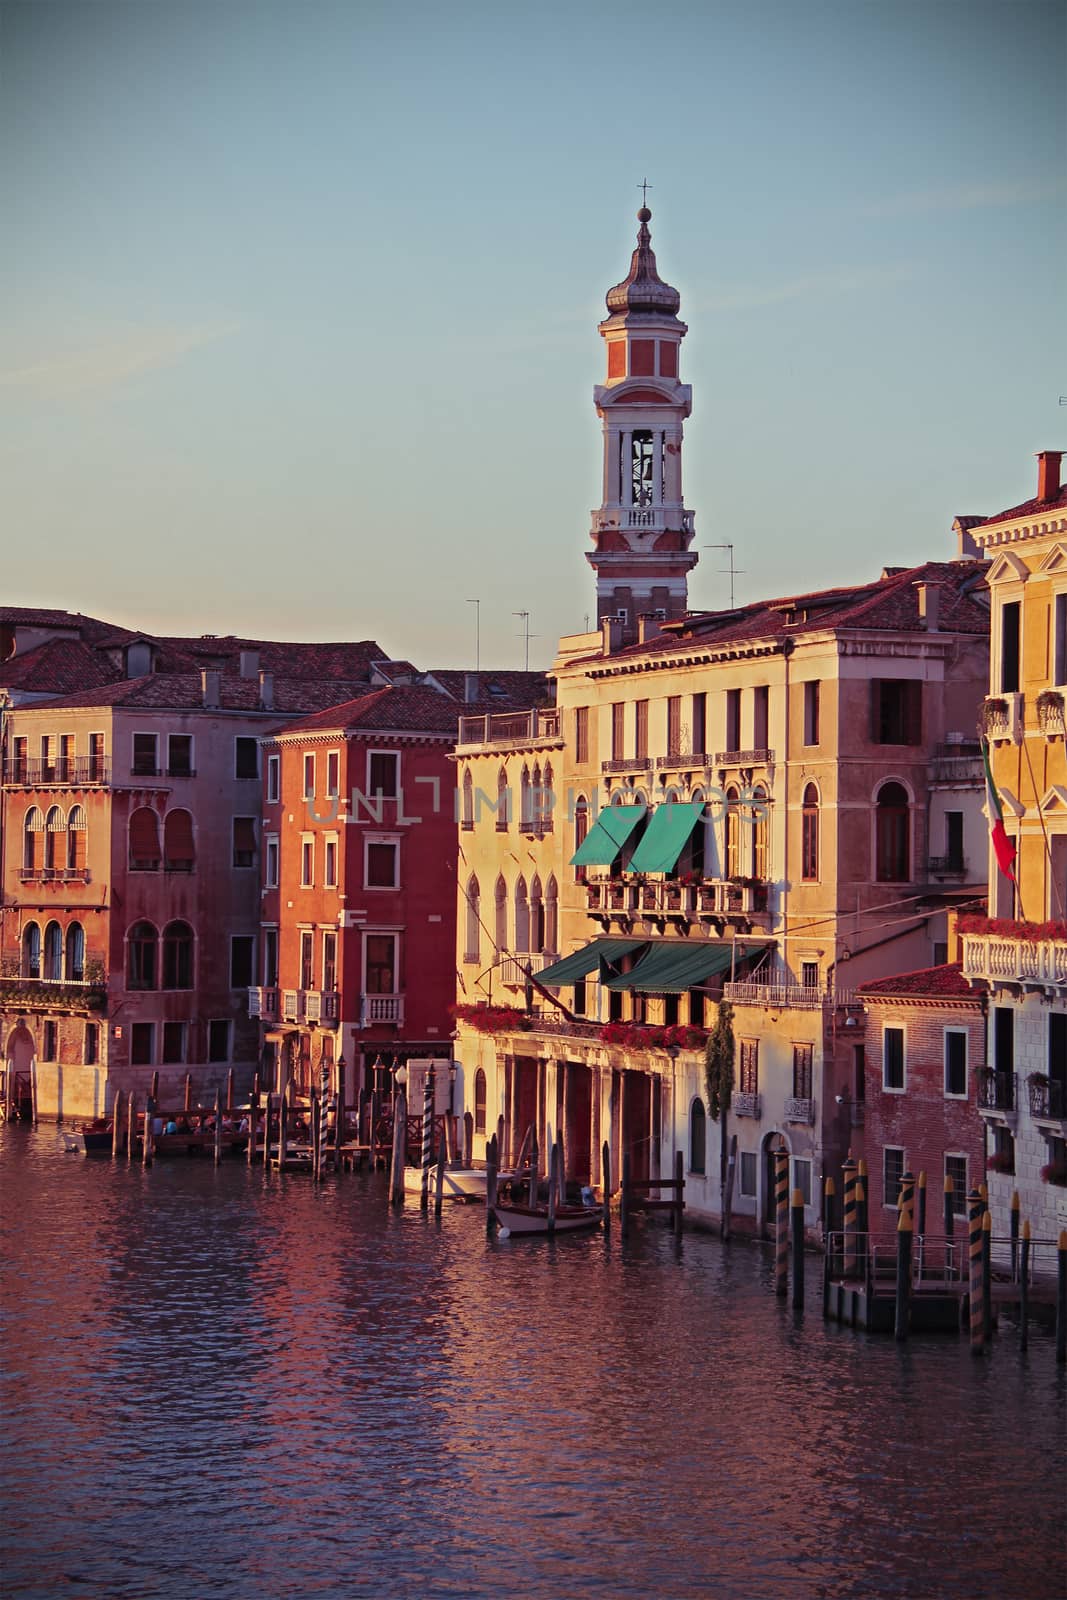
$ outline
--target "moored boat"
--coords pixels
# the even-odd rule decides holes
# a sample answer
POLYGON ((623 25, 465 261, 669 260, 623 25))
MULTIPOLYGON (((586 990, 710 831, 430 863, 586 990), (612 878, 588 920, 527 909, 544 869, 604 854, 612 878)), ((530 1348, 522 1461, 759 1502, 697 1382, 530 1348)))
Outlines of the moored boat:
MULTIPOLYGON (((111 1118, 97 1118, 80 1126, 77 1136, 82 1150, 86 1155, 95 1154, 111 1155, 113 1145, 113 1122, 111 1118)), ((121 1150, 125 1151, 126 1143, 125 1133, 120 1125, 119 1137, 121 1150)))
POLYGON ((557 1234, 594 1230, 602 1224, 602 1212, 599 1206, 571 1205, 558 1205, 555 1212, 554 1223, 550 1220, 548 1205, 529 1206, 517 1203, 498 1201, 493 1208, 500 1230, 500 1237, 515 1235, 546 1235, 553 1231, 557 1234))
MULTIPOLYGON (((486 1201, 487 1173, 485 1169, 475 1168, 456 1168, 446 1167, 444 1173, 443 1198, 461 1201, 486 1201)), ((406 1166, 404 1170, 404 1181, 405 1193, 421 1194, 423 1173, 420 1167, 406 1166)), ((436 1196, 437 1169, 435 1164, 429 1171, 429 1192, 431 1196, 436 1196)))

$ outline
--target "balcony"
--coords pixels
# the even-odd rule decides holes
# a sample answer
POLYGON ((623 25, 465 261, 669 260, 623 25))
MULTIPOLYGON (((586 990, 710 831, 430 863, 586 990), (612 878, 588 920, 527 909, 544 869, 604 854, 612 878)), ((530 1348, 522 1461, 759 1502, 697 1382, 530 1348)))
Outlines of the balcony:
POLYGON ((680 529, 684 533, 692 533, 694 529, 694 512, 677 507, 678 505, 655 507, 614 507, 594 509, 592 513, 592 528, 595 533, 625 530, 639 530, 643 532, 661 532, 680 529))
POLYGON ((738 1092, 733 1095, 730 1108, 736 1116, 752 1118, 758 1121, 761 1117, 761 1097, 758 1093, 738 1092))
POLYGON ((24 866, 19 869, 19 878, 21 883, 47 883, 60 884, 80 883, 87 884, 92 880, 88 867, 65 868, 36 866, 24 866))
POLYGON ((336 991, 300 990, 283 990, 276 987, 255 987, 249 989, 249 1016, 265 1023, 285 1022, 335 1026, 339 1018, 339 996, 336 991))
POLYGON ((723 751, 715 753, 714 764, 719 767, 748 767, 774 765, 775 750, 767 748, 756 748, 757 749, 723 751))
POLYGON ((0 1009, 7 1011, 82 1013, 97 1013, 105 1010, 107 1005, 107 982, 103 977, 79 982, 49 980, 25 977, 0 978, 0 1009))
POLYGON ((253 987, 248 990, 248 1009, 250 1018, 257 1019, 265 1023, 276 1022, 279 1018, 279 990, 274 987, 253 987))
POLYGON ((831 1009, 852 1004, 852 991, 842 990, 827 991, 820 988, 787 983, 729 982, 724 985, 724 998, 735 1004, 756 1005, 771 1010, 795 1009, 810 1010, 831 1009))
POLYGON ((1038 725, 1047 738, 1065 738, 1067 734, 1067 720, 1065 720, 1065 698, 1062 692, 1055 690, 1044 690, 1037 697, 1036 706, 1038 725))
POLYGON ((977 1104, 980 1112, 991 1112, 1001 1114, 1014 1114, 1017 1110, 1017 1073, 986 1068, 979 1071, 977 1086, 977 1104))
POLYGON ((1023 730, 1023 697, 1021 693, 1007 693, 986 697, 982 713, 982 724, 990 742, 1020 742, 1023 730))
POLYGON ((945 855, 928 857, 928 872, 931 877, 940 878, 954 878, 961 879, 966 877, 967 869, 966 862, 962 856, 956 855, 945 855))
POLYGON ((983 780, 983 767, 980 743, 976 740, 961 740, 950 743, 942 743, 936 746, 929 770, 930 784, 956 785, 963 783, 981 784, 983 780))
POLYGON ((404 1017, 404 996, 400 994, 368 994, 363 997, 362 1008, 361 1025, 367 1027, 381 1025, 402 1026, 404 1017))
POLYGON ((556 742, 560 741, 560 712, 555 708, 521 712, 501 713, 459 718, 458 746, 501 746, 514 747, 549 741, 556 742))
POLYGON ((503 957, 499 969, 500 980, 505 987, 524 988, 527 981, 527 968, 535 977, 547 966, 554 964, 559 958, 556 953, 537 952, 503 957))
POLYGON ((790 1097, 785 1100, 784 1111, 784 1120, 788 1122, 802 1124, 810 1126, 814 1121, 814 1101, 810 1098, 790 1097))
POLYGON ((1024 931, 1028 925, 1019 923, 1020 936, 1014 937, 1007 933, 963 932, 963 975, 969 979, 983 979, 992 985, 1017 984, 1024 988, 1051 990, 1067 987, 1067 938, 1027 938, 1024 931))
POLYGON ((4 765, 4 785, 32 788, 59 786, 90 787, 110 784, 110 765, 98 758, 63 759, 47 762, 37 759, 9 757, 4 765))
POLYGON ((605 774, 643 774, 649 772, 651 764, 648 756, 629 758, 610 758, 601 762, 601 771, 605 774))
POLYGON ((1059 1124, 1067 1123, 1067 1084, 1044 1075, 1034 1073, 1028 1080, 1028 1094, 1030 1115, 1036 1121, 1059 1124))
POLYGON ((664 755, 657 757, 655 764, 657 770, 678 771, 692 769, 703 769, 711 760, 710 754, 704 751, 685 752, 677 750, 673 750, 664 755))

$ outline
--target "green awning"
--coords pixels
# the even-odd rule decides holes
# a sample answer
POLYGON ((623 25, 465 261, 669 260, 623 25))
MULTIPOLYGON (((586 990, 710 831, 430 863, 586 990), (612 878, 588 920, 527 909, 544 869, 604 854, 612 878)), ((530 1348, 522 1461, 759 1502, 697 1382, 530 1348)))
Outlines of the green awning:
POLYGON ((612 990, 626 990, 650 993, 680 993, 703 983, 710 977, 728 970, 733 959, 740 959, 746 952, 741 945, 732 941, 658 940, 651 943, 648 950, 630 972, 609 980, 607 987, 612 990))
POLYGON ((590 974, 598 971, 601 961, 612 964, 625 955, 647 943, 647 939, 618 938, 602 937, 594 940, 588 945, 564 958, 536 975, 542 985, 554 988, 579 982, 590 974))
POLYGON ((643 805, 607 806, 601 810, 592 828, 572 858, 570 864, 574 866, 610 866, 648 809, 643 805))
POLYGON ((659 805, 655 810, 626 870, 630 872, 670 872, 675 866, 681 854, 704 810, 704 801, 679 803, 671 802, 659 805))

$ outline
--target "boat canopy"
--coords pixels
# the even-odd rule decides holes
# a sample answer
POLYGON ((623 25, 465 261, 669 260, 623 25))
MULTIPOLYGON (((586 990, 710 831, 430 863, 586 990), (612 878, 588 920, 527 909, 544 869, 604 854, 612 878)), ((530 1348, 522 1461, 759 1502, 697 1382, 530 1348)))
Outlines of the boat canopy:
POLYGON ((628 865, 625 870, 629 872, 669 872, 673 869, 704 811, 704 801, 694 802, 668 802, 660 805, 653 811, 649 825, 640 840, 628 865))
POLYGON ((600 811, 593 826, 571 859, 570 864, 576 866, 610 866, 631 835, 641 819, 647 814, 647 807, 643 805, 610 805, 600 811))

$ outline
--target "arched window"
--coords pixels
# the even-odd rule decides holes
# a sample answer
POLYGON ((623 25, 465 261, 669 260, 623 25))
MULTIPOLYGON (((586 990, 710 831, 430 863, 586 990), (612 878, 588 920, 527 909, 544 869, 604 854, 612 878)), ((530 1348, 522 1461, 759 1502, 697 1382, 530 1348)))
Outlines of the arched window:
POLYGON ((530 921, 526 882, 524 877, 520 875, 515 887, 514 897, 515 941, 515 952, 528 953, 530 946, 530 921))
POLYGON ((32 979, 41 979, 41 938, 40 927, 34 922, 30 922, 24 929, 22 941, 22 965, 21 976, 32 979))
POLYGON ((507 947, 508 903, 507 887, 503 875, 499 875, 496 881, 495 890, 495 941, 498 954, 502 953, 507 947))
POLYGON ((23 870, 28 873, 34 873, 42 870, 44 855, 43 841, 44 825, 44 816, 38 807, 33 806, 26 813, 24 824, 23 853, 23 870))
POLYGON ((486 1133, 486 1075, 483 1069, 479 1068, 475 1073, 474 1084, 474 1133, 486 1133))
POLYGON ((156 989, 157 947, 158 941, 156 929, 147 920, 133 924, 128 937, 128 966, 127 985, 130 989, 151 990, 156 989))
POLYGON ((195 852, 192 814, 186 809, 175 809, 167 812, 164 821, 164 861, 166 870, 172 872, 192 872, 195 862, 195 852))
MULTIPOLYGON (((576 801, 574 813, 574 853, 576 853, 585 839, 589 830, 589 807, 588 802, 584 796, 580 795, 576 801)), ((578 865, 575 869, 575 881, 584 883, 586 876, 586 869, 578 865)))
POLYGON ((507 831, 509 823, 510 795, 506 770, 502 765, 498 773, 497 788, 496 831, 507 831))
POLYGON ((769 804, 766 789, 759 784, 753 791, 751 808, 753 849, 752 874, 755 879, 765 882, 769 875, 768 839, 769 835, 769 804))
POLYGON ((529 910, 530 941, 527 948, 533 952, 542 952, 545 947, 545 926, 544 909, 541 880, 535 873, 531 884, 529 910))
POLYGON ((55 982, 61 981, 63 975, 62 970, 63 942, 62 933, 58 922, 52 920, 46 927, 44 939, 44 953, 43 976, 46 981, 55 982))
POLYGON ((80 923, 73 922, 68 925, 66 936, 66 954, 65 977, 68 982, 79 983, 85 979, 85 946, 84 931, 80 923))
POLYGON ((542 783, 540 797, 540 823, 543 833, 553 830, 554 814, 554 776, 553 769, 550 763, 546 763, 542 776, 542 783))
POLYGON ((725 836, 726 873, 728 879, 742 876, 740 811, 738 790, 732 787, 726 791, 725 836))
POLYGON ((163 936, 162 988, 166 990, 187 990, 193 988, 193 935, 188 923, 176 921, 166 925, 163 936))
POLYGON ((148 807, 139 807, 131 813, 129 824, 129 867, 135 871, 158 871, 161 857, 160 851, 158 819, 156 812, 148 807))
POLYGON ((544 906, 544 949, 553 954, 558 952, 558 886, 553 874, 547 882, 544 906))
POLYGON ((876 803, 876 878, 878 882, 907 882, 910 878, 910 819, 907 792, 900 783, 889 782, 882 785, 878 793, 876 803))
POLYGON ((819 878, 819 796, 815 784, 809 784, 804 788, 802 804, 802 839, 801 872, 802 880, 815 881, 819 878))
POLYGON ((695 1174, 704 1174, 706 1170, 706 1114, 702 1100, 698 1097, 692 1101, 690 1113, 690 1139, 689 1162, 690 1171, 695 1174))
POLYGON ((462 827, 466 832, 474 829, 474 801, 473 780, 470 768, 466 767, 464 771, 462 782, 462 827))
POLYGON ((532 826, 532 798, 531 779, 529 769, 524 763, 521 774, 520 785, 520 829, 529 830, 532 826))
POLYGON ((472 874, 468 881, 466 892, 466 915, 465 958, 467 962, 477 963, 480 959, 480 891, 477 877, 472 874))
POLYGON ((82 806, 74 805, 69 812, 67 820, 67 839, 66 864, 68 872, 83 874, 87 864, 87 833, 86 814, 82 806))
POLYGON ((62 867, 65 851, 57 836, 66 833, 66 819, 60 807, 52 806, 47 814, 45 840, 45 868, 50 872, 62 867))

